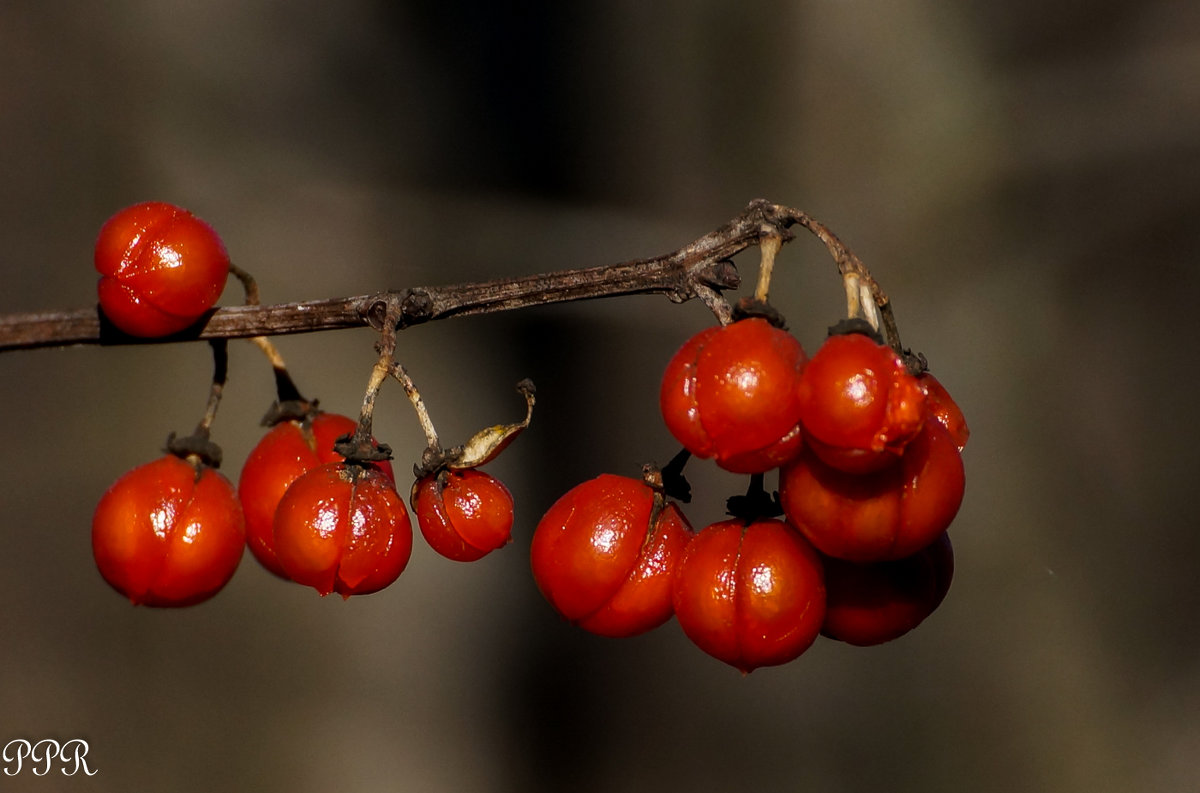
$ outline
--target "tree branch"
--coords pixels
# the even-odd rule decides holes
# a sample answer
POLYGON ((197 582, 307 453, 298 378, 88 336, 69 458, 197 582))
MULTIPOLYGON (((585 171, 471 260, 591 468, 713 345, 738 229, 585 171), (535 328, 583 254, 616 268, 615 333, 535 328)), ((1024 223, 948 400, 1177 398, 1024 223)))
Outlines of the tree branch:
POLYGON ((96 308, 0 316, 0 351, 87 344, 115 345, 274 336, 372 325, 378 327, 386 315, 398 317, 401 328, 428 321, 579 300, 637 294, 663 294, 676 303, 738 287, 741 279, 729 259, 765 238, 793 239, 789 227, 799 222, 826 242, 840 267, 862 265, 825 228, 802 212, 759 199, 752 202, 726 225, 667 255, 604 266, 443 287, 419 287, 362 296, 263 306, 251 305, 215 309, 189 329, 168 337, 144 339, 125 335, 110 324, 96 308))

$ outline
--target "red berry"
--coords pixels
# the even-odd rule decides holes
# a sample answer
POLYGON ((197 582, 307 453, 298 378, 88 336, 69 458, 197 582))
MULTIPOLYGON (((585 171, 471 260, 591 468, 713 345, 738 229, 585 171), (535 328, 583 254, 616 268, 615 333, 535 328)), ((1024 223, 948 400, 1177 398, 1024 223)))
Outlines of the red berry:
MULTIPOLYGON (((247 544, 256 559, 268 570, 283 577, 287 577, 277 560, 274 549, 274 520, 277 507, 291 483, 308 471, 324 463, 341 462, 344 458, 333 449, 336 440, 355 431, 358 423, 349 417, 330 413, 319 412, 303 421, 289 420, 278 423, 268 431, 250 453, 242 469, 238 485, 238 493, 245 514, 247 544)), ((384 461, 377 464, 380 471, 389 479, 395 480, 390 462, 384 461)))
POLYGON ((102 497, 95 511, 92 527, 92 543, 95 560, 104 579, 135 604, 154 606, 187 606, 210 598, 228 582, 238 566, 245 543, 243 517, 232 484, 216 470, 202 465, 198 467, 171 454, 126 472, 102 497))
POLYGON ((414 483, 410 500, 421 532, 430 546, 439 554, 455 561, 475 561, 510 542, 514 515, 513 497, 500 481, 486 473, 471 469, 426 475, 414 483))
POLYGON ((184 209, 160 202, 148 202, 122 209, 104 224, 96 242, 94 260, 96 269, 101 275, 98 285, 99 304, 105 316, 119 329, 134 336, 153 337, 168 335, 186 329, 212 308, 222 293, 229 271, 229 257, 221 240, 210 226, 184 209))
POLYGON ((925 372, 918 377, 926 392, 926 402, 929 413, 946 427, 960 451, 965 447, 970 433, 963 413, 953 398, 936 377, 929 372, 925 372))
POLYGON ((907 443, 920 431, 925 415, 925 392, 894 350, 859 333, 831 335, 810 361, 801 378, 799 389, 803 425, 812 449, 825 463, 841 470, 859 473, 884 467, 895 461, 907 443))
POLYGON ((898 559, 914 554, 935 540, 951 523, 962 501, 965 481, 961 457, 947 430, 937 421, 926 421, 920 433, 906 447, 898 463, 884 469, 864 474, 852 474, 832 468, 821 461, 809 450, 780 471, 780 501, 787 517, 823 554, 851 561, 866 562, 898 559))
POLYGON ((548 509, 535 530, 531 545, 531 570, 541 593, 562 616, 590 632, 607 636, 632 636, 654 628, 671 618, 671 586, 677 562, 692 532, 689 523, 673 503, 665 503, 654 520, 655 493, 645 482, 605 473, 568 491, 548 509))
POLYGON ((929 546, 913 555, 899 560, 860 564, 828 557, 824 559, 827 593, 827 609, 821 634, 853 645, 866 646, 892 641, 916 627, 939 606, 949 589, 953 573, 953 551, 948 535, 944 533, 929 546))
POLYGON ((310 470, 294 481, 282 498, 276 512, 274 533, 276 557, 286 576, 297 583, 314 587, 323 595, 335 591, 346 597, 376 592, 395 581, 407 565, 412 550, 412 530, 406 507, 390 479, 375 466, 368 464, 327 463, 310 470))
POLYGON ((660 392, 660 408, 669 431, 689 451, 699 457, 713 457, 722 468, 739 473, 760 473, 777 467, 797 455, 802 441, 798 384, 807 359, 797 339, 756 316, 726 326, 705 329, 684 344, 667 365, 660 392))
POLYGON ((824 575, 819 555, 795 530, 779 520, 759 519, 748 525, 736 518, 714 524, 695 535, 684 553, 674 584, 674 604, 677 620, 687 636, 704 652, 747 673, 758 667, 785 663, 801 655, 816 639, 826 612, 824 575))

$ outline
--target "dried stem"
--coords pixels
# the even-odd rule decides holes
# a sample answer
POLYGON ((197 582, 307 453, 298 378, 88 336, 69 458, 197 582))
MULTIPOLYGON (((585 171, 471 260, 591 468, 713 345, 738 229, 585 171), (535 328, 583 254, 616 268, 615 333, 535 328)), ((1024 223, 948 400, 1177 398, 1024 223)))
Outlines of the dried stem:
POLYGON ((402 386, 416 414, 419 422, 426 437, 428 449, 437 452, 441 450, 439 438, 427 409, 414 382, 404 366, 398 362, 393 361, 390 373, 402 386))
POLYGON ((198 477, 201 463, 216 468, 220 466, 222 459, 222 449, 210 440, 210 430, 222 397, 228 371, 228 342, 223 339, 210 340, 214 361, 214 370, 205 412, 193 433, 188 436, 178 437, 173 433, 168 437, 166 445, 168 451, 190 461, 192 465, 197 467, 198 477))
POLYGON ((394 328, 389 326, 383 329, 377 348, 380 356, 373 367, 365 393, 354 441, 360 444, 369 445, 373 430, 373 415, 376 398, 383 383, 390 373, 395 361, 396 333, 394 328))
POLYGON ((824 225, 800 210, 780 207, 780 211, 789 218, 791 222, 803 226, 823 242, 836 263, 846 283, 848 301, 862 301, 862 297, 852 298, 850 294, 852 288, 867 291, 878 310, 878 321, 867 320, 874 326, 881 330, 887 343, 899 354, 904 354, 889 298, 872 276, 860 259, 842 243, 840 239, 824 225))
MULTIPOLYGON (((0 351, 86 344, 145 344, 207 339, 271 336, 368 326, 381 329, 386 316, 400 328, 431 321, 578 300, 638 294, 663 294, 676 303, 699 297, 724 325, 730 320, 730 309, 720 292, 740 286, 740 278, 730 259, 748 247, 766 244, 764 255, 772 259, 777 245, 793 240, 792 225, 802 226, 824 242, 843 276, 856 273, 879 309, 882 331, 891 346, 901 349, 888 298, 863 264, 829 229, 802 211, 758 199, 722 227, 669 254, 612 265, 442 287, 418 287, 363 296, 326 299, 268 306, 252 305, 215 309, 193 327, 172 336, 148 339, 127 336, 108 323, 95 307, 72 311, 0 315, 0 351)), ((766 290, 760 271, 759 289, 766 290)))
POLYGON ((721 325, 729 325, 733 320, 733 308, 720 292, 715 289, 702 285, 697 288, 697 296, 710 310, 721 325))
MULTIPOLYGON (((305 401, 288 372, 285 361, 275 344, 267 336, 255 336, 250 338, 251 342, 260 349, 267 358, 273 369, 276 385, 277 398, 279 403, 291 401, 301 402, 305 401)), ((242 283, 245 296, 244 304, 248 306, 260 306, 260 298, 257 282, 250 273, 230 262, 229 271, 242 283)))
POLYGON ((767 236, 762 239, 759 246, 761 258, 759 274, 754 296, 756 300, 764 303, 768 301, 770 283, 774 267, 775 258, 781 247, 783 241, 777 236, 767 236))
POLYGON ((797 220, 794 211, 758 199, 726 225, 667 255, 612 265, 443 287, 419 287, 370 295, 266 306, 251 305, 216 309, 191 328, 173 336, 155 339, 132 338, 119 332, 93 308, 61 312, 46 312, 0 316, 0 351, 83 344, 146 344, 202 339, 271 336, 375 325, 392 308, 400 328, 446 318, 504 311, 538 305, 632 294, 663 294, 676 303, 738 287, 741 279, 729 259, 766 237, 792 238, 785 229, 797 220))
POLYGON ((228 345, 226 340, 219 339, 210 341, 214 359, 214 373, 205 412, 196 429, 196 434, 204 437, 208 436, 223 394, 223 390, 227 379, 228 367, 228 345))

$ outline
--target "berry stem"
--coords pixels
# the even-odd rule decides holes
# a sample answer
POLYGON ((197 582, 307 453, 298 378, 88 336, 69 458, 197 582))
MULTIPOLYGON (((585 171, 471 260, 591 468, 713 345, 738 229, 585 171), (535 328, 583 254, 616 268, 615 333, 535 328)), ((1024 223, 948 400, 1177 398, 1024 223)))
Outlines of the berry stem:
POLYGON ((393 361, 391 366, 390 373, 396 380, 400 382, 416 414, 427 441, 428 448, 436 452, 441 450, 439 438, 427 409, 414 382, 404 366, 398 362, 393 361))
POLYGON ((376 399, 383 383, 386 379, 394 362, 395 338, 395 331, 384 330, 377 346, 380 354, 372 369, 364 397, 354 441, 360 444, 370 444, 373 426, 373 415, 376 399))
POLYGON ((683 503, 691 503, 691 487, 683 472, 685 466, 692 456, 686 448, 682 448, 660 471, 663 488, 665 494, 683 503))
POLYGON ((339 438, 334 445, 334 450, 345 458, 348 463, 359 464, 391 459, 391 450, 388 445, 373 442, 373 417, 376 399, 393 363, 396 344, 396 329, 393 323, 384 322, 380 330, 380 338, 375 346, 380 356, 372 368, 356 428, 353 434, 339 438))
POLYGON ((764 473, 751 474, 747 492, 743 495, 729 497, 726 503, 728 514, 743 521, 748 525, 752 522, 761 518, 770 518, 777 517, 783 514, 778 499, 778 494, 769 494, 764 488, 764 473))
MULTIPOLYGON (((885 340, 897 353, 903 356, 904 352, 889 298, 860 259, 826 226, 800 210, 789 208, 780 208, 792 223, 801 225, 824 243, 843 277, 846 289, 848 305, 853 301, 860 304, 872 304, 876 317, 875 321, 859 314, 883 333, 885 340)), ((850 317, 856 316, 851 309, 850 317)))
POLYGON ((847 318, 852 319, 859 319, 868 323, 875 332, 880 332, 880 312, 872 296, 869 284, 865 283, 859 273, 852 271, 843 274, 843 280, 847 301, 847 318))
POLYGON ((205 411, 200 421, 191 435, 180 438, 173 433, 169 435, 166 443, 167 451, 189 462, 196 470, 197 477, 199 477, 202 464, 218 469, 222 461, 222 449, 210 440, 210 430, 220 403, 227 376, 228 366, 227 341, 223 339, 210 340, 214 361, 214 371, 205 411))
POLYGON ((763 303, 768 302, 769 289, 776 256, 782 245, 783 239, 778 234, 769 234, 762 239, 759 245, 761 259, 758 279, 754 295, 755 299, 763 303))
POLYGON ((721 325, 729 325, 733 320, 733 310, 730 304, 717 290, 702 285, 697 287, 696 295, 712 312, 721 325))
MULTIPOLYGON (((288 372, 284 359, 276 346, 267 336, 251 336, 250 341, 261 350, 267 358, 273 369, 278 402, 306 402, 288 372)), ((257 283, 250 273, 231 262, 229 266, 230 271, 242 284, 245 297, 244 302, 246 306, 260 306, 260 295, 257 283)))
POLYGON ((214 372, 205 412, 195 431, 197 435, 207 438, 216 415, 223 393, 223 389, 227 379, 228 365, 228 348, 227 340, 210 340, 214 361, 214 372))

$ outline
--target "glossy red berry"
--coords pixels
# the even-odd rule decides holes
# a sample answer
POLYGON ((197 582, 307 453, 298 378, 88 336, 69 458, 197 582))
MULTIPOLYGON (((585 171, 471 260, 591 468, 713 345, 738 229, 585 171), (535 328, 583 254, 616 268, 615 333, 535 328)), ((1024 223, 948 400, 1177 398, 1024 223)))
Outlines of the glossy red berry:
POLYGON ((314 587, 322 596, 335 591, 346 597, 376 592, 395 581, 407 565, 412 549, 412 530, 406 507, 390 479, 372 464, 327 463, 312 469, 295 480, 283 496, 276 511, 274 534, 276 557, 286 576, 297 583, 314 587))
POLYGON ((531 567, 537 586, 553 607, 568 620, 593 633, 612 637, 638 635, 667 621, 672 613, 672 582, 678 560, 691 534, 690 524, 674 504, 666 502, 655 517, 655 492, 644 482, 608 473, 572 488, 550 507, 536 527, 531 544, 531 567))
MULTIPOLYGON (((288 487, 303 474, 325 463, 340 462, 345 459, 332 448, 339 437, 353 433, 358 426, 355 420, 339 414, 319 412, 303 420, 285 420, 273 426, 250 452, 239 477, 238 492, 245 516, 247 544, 254 556, 265 568, 282 577, 287 577, 276 558, 274 547, 274 520, 277 507, 288 487)), ((375 464, 386 477, 394 481, 393 469, 388 461, 375 464)))
POLYGON ((702 331, 683 345, 667 365, 660 391, 660 407, 668 430, 688 451, 699 457, 714 458, 719 466, 738 473, 759 473, 775 468, 794 457, 802 444, 798 383, 808 358, 796 338, 760 318, 754 317, 702 331))
POLYGON ((906 446, 899 462, 879 471, 862 474, 847 473, 824 464, 809 450, 780 471, 780 501, 787 517, 823 554, 851 561, 868 562, 898 559, 917 553, 947 529, 961 505, 965 483, 962 459, 948 431, 937 421, 926 421, 920 433, 906 446))
POLYGON ((500 481, 488 474, 474 469, 444 470, 439 473, 426 475, 414 483, 410 500, 421 532, 431 548, 441 555, 456 561, 475 561, 510 542, 514 515, 514 504, 511 494, 500 481))
POLYGON ((154 337, 175 333, 189 327, 212 308, 222 293, 229 271, 229 257, 221 240, 210 226, 184 209, 162 202, 147 202, 122 209, 104 224, 96 242, 94 260, 96 269, 101 275, 98 285, 99 304, 104 314, 118 329, 135 336, 154 337))
POLYGON ((965 447, 970 433, 963 412, 947 390, 933 374, 926 372, 918 377, 926 392, 926 401, 929 414, 947 428, 960 451, 965 447))
POLYGON ((948 535, 943 533, 931 545, 911 556, 893 561, 858 564, 828 557, 824 559, 827 593, 827 610, 821 634, 853 645, 868 646, 895 640, 919 625, 940 605, 949 589, 953 574, 953 551, 948 535))
POLYGON ((96 509, 92 525, 92 546, 97 567, 106 581, 135 604, 154 606, 187 606, 209 599, 230 580, 240 561, 245 543, 242 513, 232 484, 216 470, 169 454, 125 473, 102 497, 96 509))
POLYGON ((876 470, 894 462, 908 442, 920 431, 925 415, 925 391, 900 358, 891 348, 859 333, 831 335, 810 361, 800 380, 799 392, 802 420, 811 448, 828 465, 851 472, 876 470))
POLYGON ((704 652, 747 673, 758 667, 785 663, 801 655, 816 639, 825 615, 824 573, 818 553, 792 528, 779 520, 759 519, 748 525, 736 518, 714 524, 697 533, 687 547, 675 580, 673 601, 677 619, 685 634, 704 652))

